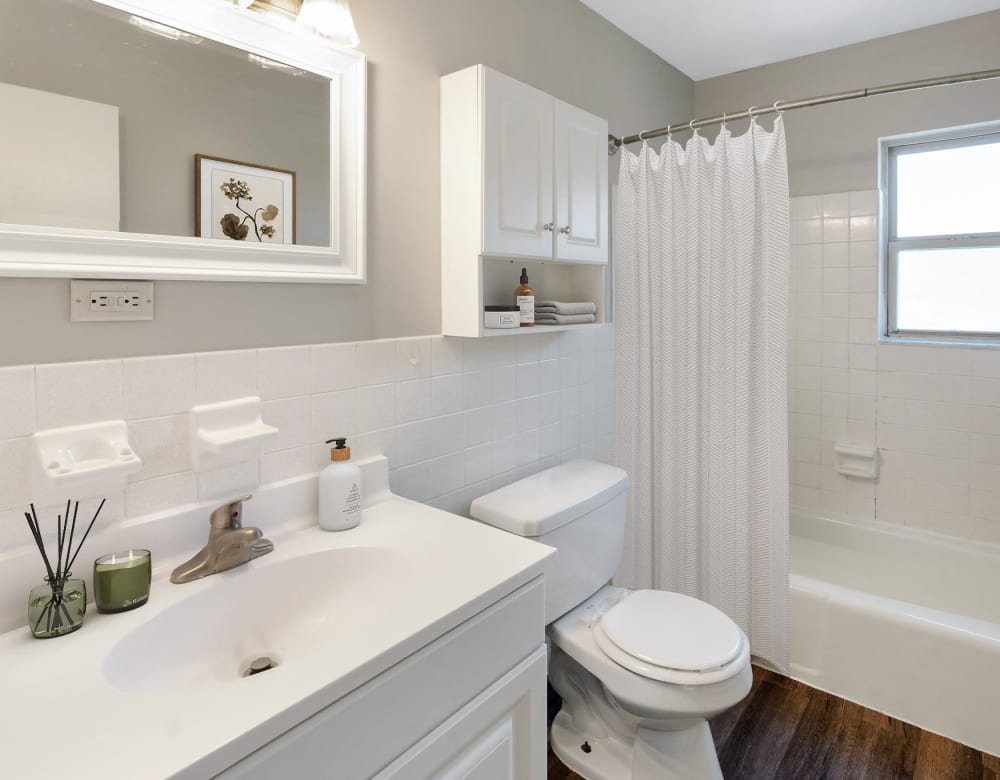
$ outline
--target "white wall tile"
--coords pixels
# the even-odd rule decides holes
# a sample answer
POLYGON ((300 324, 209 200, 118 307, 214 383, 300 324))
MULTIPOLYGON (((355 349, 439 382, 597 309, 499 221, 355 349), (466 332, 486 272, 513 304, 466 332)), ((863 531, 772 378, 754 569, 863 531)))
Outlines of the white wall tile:
POLYGON ((363 387, 391 382, 396 380, 396 341, 383 340, 385 341, 374 341, 362 342, 357 345, 357 387, 363 387))
POLYGON ((392 427, 397 424, 397 382, 383 385, 376 385, 368 387, 357 395, 357 431, 362 432, 369 432, 392 427))
POLYGON ((125 416, 123 393, 122 364, 117 359, 100 361, 39 365, 35 371, 35 402, 37 427, 42 430, 52 428, 121 418, 125 416))
POLYGON ((357 383, 357 349, 355 344, 326 344, 309 346, 310 389, 311 393, 323 393, 354 388, 357 383))
POLYGON ((310 381, 310 350, 305 346, 261 349, 257 353, 258 389, 260 397, 265 400, 305 395, 309 393, 310 381))
POLYGON ((237 399, 258 394, 257 376, 257 354, 255 350, 234 350, 202 353, 196 353, 196 390, 195 399, 197 404, 207 404, 237 399))
POLYGON ((312 426, 312 405, 309 397, 303 396, 263 402, 263 420, 268 424, 278 428, 278 436, 265 444, 265 452, 272 452, 306 446, 312 444, 318 444, 328 437, 323 434, 315 432, 312 426))
POLYGON ((191 470, 191 447, 189 429, 189 418, 187 414, 131 421, 128 427, 129 439, 133 449, 142 460, 142 469, 128 478, 132 482, 191 470))
POLYGON ((196 402, 196 361, 194 355, 169 355, 127 359, 123 361, 123 389, 125 404, 125 413, 128 419, 163 416, 187 412, 196 402))
POLYGON ((0 440, 0 510, 26 510, 31 499, 31 448, 30 439, 26 437, 0 440))
POLYGON ((849 212, 850 216, 875 216, 878 211, 878 194, 876 190, 864 190, 849 193, 849 212))
POLYGON ((850 265, 849 258, 849 244, 845 242, 838 242, 836 243, 825 243, 821 245, 822 266, 824 270, 831 269, 846 268, 850 265))
MULTIPOLYGON (((463 355, 464 339, 448 337, 438 337, 432 340, 432 348, 433 356, 432 360, 433 372, 434 376, 457 373, 463 371, 464 353, 463 355)), ((500 341, 509 341, 509 339, 496 339, 500 341)))
POLYGON ((822 195, 822 216, 825 218, 835 218, 848 217, 850 213, 850 193, 832 193, 822 195))
POLYGON ((125 513, 131 518, 175 509, 185 505, 196 503, 198 499, 197 478, 192 472, 184 472, 152 479, 147 479, 129 484, 125 492, 125 513))
POLYGON ((348 437, 354 435, 357 429, 356 402, 357 393, 353 389, 328 393, 317 394, 310 397, 311 410, 312 430, 316 439, 321 440, 337 437, 348 437))
POLYGON ((259 462, 255 460, 214 470, 198 473, 198 500, 211 500, 226 501, 244 494, 252 493, 260 483, 259 478, 259 462))
POLYGON ((849 226, 849 221, 847 217, 842 217, 838 218, 823 218, 823 226, 822 239, 825 243, 836 242, 844 242, 848 241, 850 237, 849 226))
MULTIPOLYGON (((279 482, 316 471, 318 467, 315 446, 303 446, 264 454, 260 457, 260 480, 262 484, 279 482)), ((353 458, 360 458, 356 451, 357 438, 350 442, 353 458)), ((326 465, 327 460, 322 463, 326 465)))
POLYGON ((850 241, 875 241, 877 238, 876 217, 872 216, 854 216, 850 218, 850 241))
POLYGON ((36 429, 35 400, 35 366, 16 366, 14 367, 0 368, 0 439, 12 438, 32 434, 36 429))
POLYGON ((437 376, 432 379, 432 412, 434 416, 439 416, 463 411, 463 377, 461 373, 437 376))
MULTIPOLYGON (((517 365, 516 388, 517 397, 522 398, 529 396, 538 395, 540 391, 540 372, 538 362, 517 365)), ((596 365, 592 360, 590 365, 596 365)))
POLYGON ((400 381, 430 377, 432 373, 432 348, 433 340, 429 337, 419 339, 403 339, 396 343, 396 379, 400 381))

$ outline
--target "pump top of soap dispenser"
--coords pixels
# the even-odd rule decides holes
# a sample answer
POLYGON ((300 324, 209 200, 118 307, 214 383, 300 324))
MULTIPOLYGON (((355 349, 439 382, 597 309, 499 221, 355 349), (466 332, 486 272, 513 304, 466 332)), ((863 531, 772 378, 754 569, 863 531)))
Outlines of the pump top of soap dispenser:
POLYGON ((526 268, 521 268, 520 284, 525 285, 529 283, 529 280, 526 272, 526 268))
POLYGON ((331 448, 330 455, 331 461, 345 461, 350 459, 350 448, 346 446, 347 438, 341 437, 328 440, 324 443, 329 444, 334 443, 335 447, 331 448))

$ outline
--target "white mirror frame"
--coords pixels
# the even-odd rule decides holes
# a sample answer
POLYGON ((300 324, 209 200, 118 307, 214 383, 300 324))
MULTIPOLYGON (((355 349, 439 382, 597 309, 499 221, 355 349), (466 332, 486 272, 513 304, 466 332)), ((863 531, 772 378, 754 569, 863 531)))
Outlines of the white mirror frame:
POLYGON ((366 278, 366 57, 360 52, 337 48, 273 14, 244 11, 226 0, 91 0, 97 3, 177 28, 249 52, 315 73, 330 80, 331 136, 331 247, 253 245, 196 238, 47 227, 0 225, 0 276, 207 280, 334 283, 364 283, 366 278))

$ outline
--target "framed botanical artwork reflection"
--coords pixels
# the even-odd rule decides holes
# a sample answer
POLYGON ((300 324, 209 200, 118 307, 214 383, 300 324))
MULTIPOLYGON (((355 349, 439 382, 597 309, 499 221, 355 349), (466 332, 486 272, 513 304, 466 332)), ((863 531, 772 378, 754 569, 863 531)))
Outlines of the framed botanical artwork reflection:
POLYGON ((195 235, 199 237, 264 244, 295 244, 296 175, 294 171, 253 164, 241 161, 196 154, 195 235))

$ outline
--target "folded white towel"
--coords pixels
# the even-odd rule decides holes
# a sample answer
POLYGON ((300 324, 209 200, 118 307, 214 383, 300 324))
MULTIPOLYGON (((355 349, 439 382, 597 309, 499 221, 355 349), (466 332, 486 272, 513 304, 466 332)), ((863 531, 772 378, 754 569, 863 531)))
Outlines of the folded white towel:
POLYGON ((593 323, 596 317, 592 314, 565 315, 546 313, 539 314, 536 310, 535 319, 536 324, 541 325, 561 325, 584 324, 593 323))
POLYGON ((571 302, 549 301, 536 301, 535 310, 537 312, 553 313, 561 315, 575 315, 596 314, 596 305, 592 302, 571 302))

